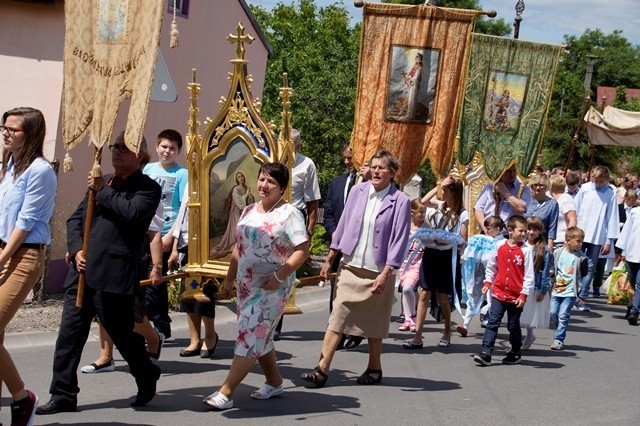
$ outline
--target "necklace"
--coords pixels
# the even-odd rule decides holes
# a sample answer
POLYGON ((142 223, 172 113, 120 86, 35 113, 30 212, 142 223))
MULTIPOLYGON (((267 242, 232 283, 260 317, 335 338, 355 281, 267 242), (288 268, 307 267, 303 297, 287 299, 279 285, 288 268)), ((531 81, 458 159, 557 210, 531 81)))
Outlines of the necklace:
POLYGON ((264 212, 267 213, 267 214, 272 212, 278 205, 282 199, 282 195, 273 205, 268 211, 265 208, 262 200, 261 199, 260 204, 264 212))

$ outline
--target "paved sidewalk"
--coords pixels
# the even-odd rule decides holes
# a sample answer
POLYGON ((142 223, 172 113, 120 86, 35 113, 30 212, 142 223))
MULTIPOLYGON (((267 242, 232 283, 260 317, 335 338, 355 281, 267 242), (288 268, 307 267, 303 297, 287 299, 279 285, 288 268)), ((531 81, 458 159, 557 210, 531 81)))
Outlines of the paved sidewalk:
MULTIPOLYGON (((54 346, 58 335, 58 331, 51 331, 49 332, 13 333, 5 335, 4 345, 7 350, 35 347, 54 346)), ((328 309, 329 286, 321 287, 314 285, 308 285, 297 289, 296 298, 296 304, 304 310, 304 306, 311 306, 326 300, 328 309)), ((216 324, 222 324, 236 322, 235 304, 226 300, 217 303, 216 314, 216 324)), ((172 332, 184 331, 188 329, 186 314, 178 312, 172 312, 170 316, 172 320, 172 332)), ((93 323, 89 337, 88 342, 98 341, 98 327, 97 323, 93 323)))

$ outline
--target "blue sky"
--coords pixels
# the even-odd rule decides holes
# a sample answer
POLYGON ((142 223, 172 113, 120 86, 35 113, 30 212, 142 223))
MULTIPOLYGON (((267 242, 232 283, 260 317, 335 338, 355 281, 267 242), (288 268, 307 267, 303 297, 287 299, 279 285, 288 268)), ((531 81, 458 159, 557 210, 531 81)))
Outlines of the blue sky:
MULTIPOLYGON (((552 43, 562 43, 564 34, 581 35, 588 28, 594 29, 599 28, 607 34, 616 29, 622 30, 624 35, 633 45, 640 45, 640 0, 524 0, 525 6, 520 31, 520 38, 527 40, 552 43)), ((512 23, 515 16, 515 5, 517 0, 479 0, 484 9, 492 9, 498 11, 498 17, 504 18, 507 22, 512 23)), ((316 4, 320 7, 335 3, 344 3, 356 23, 362 20, 362 9, 354 7, 352 0, 315 0, 316 4)), ((260 5, 268 9, 279 3, 290 4, 298 2, 293 0, 247 0, 249 4, 260 5)))

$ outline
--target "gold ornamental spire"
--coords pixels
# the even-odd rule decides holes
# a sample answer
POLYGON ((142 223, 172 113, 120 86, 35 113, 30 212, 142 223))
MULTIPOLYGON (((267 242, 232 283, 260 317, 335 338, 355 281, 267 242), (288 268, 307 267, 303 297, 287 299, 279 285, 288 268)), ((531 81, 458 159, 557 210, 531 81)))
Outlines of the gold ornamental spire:
POLYGON ((236 28, 236 35, 229 34, 226 39, 232 44, 237 43, 236 52, 236 59, 244 60, 245 50, 244 43, 251 44, 254 39, 251 35, 245 35, 244 33, 245 27, 239 22, 236 28))

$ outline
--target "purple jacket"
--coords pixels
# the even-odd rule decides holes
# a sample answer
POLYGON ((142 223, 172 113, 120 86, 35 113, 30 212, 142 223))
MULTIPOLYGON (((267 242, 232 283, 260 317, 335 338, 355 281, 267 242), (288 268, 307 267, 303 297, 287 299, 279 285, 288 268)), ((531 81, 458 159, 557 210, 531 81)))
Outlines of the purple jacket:
MULTIPOLYGON (((397 269, 401 266, 405 256, 410 228, 410 199, 392 184, 390 190, 383 200, 379 211, 375 219, 375 232, 373 238, 373 255, 377 265, 388 265, 397 269)), ((370 181, 354 186, 349 195, 344 210, 332 239, 331 248, 340 251, 346 255, 352 255, 361 233, 363 218, 371 185, 370 181)))

